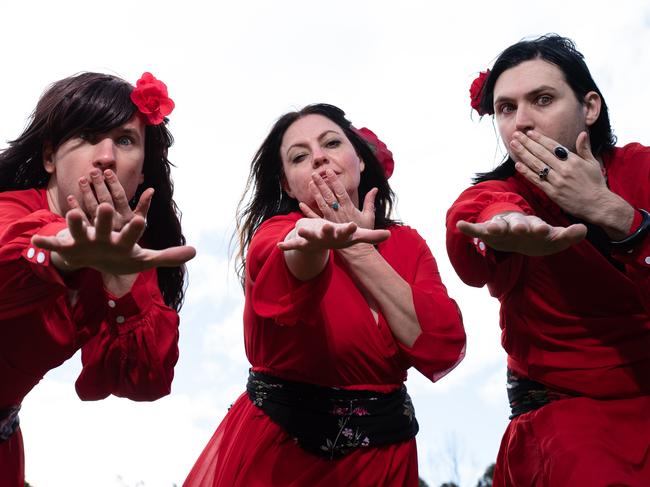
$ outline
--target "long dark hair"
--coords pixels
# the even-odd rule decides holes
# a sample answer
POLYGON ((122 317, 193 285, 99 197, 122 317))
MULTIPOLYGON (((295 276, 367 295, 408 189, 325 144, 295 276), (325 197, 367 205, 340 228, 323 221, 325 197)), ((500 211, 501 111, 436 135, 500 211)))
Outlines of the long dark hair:
MULTIPOLYGON (((480 107, 482 113, 493 114, 494 88, 499 76, 505 71, 516 66, 525 61, 536 59, 542 59, 557 66, 563 73, 566 80, 579 102, 583 104, 584 96, 591 91, 598 93, 602 102, 601 110, 598 118, 589 128, 589 133, 592 151, 597 156, 615 145, 616 139, 611 128, 607 105, 584 60, 584 56, 577 50, 573 40, 554 34, 548 34, 532 40, 523 40, 509 47, 500 54, 485 81, 481 96, 480 107)), ((504 162, 492 171, 484 173, 478 173, 474 179, 475 183, 487 180, 498 179, 502 180, 515 174, 514 162, 510 156, 506 156, 504 162)))
POLYGON ((361 174, 359 186, 359 201, 363 202, 366 195, 372 188, 377 187, 378 191, 375 202, 375 228, 385 228, 397 222, 390 217, 394 202, 394 194, 390 187, 381 164, 366 141, 353 130, 351 122, 345 117, 345 112, 336 106, 321 103, 309 105, 298 111, 290 112, 279 118, 253 158, 246 186, 238 207, 236 219, 239 244, 238 258, 240 262, 237 271, 243 286, 246 251, 257 228, 266 220, 276 215, 282 215, 299 210, 298 201, 288 196, 282 186, 283 167, 280 152, 280 147, 286 130, 296 121, 308 115, 318 114, 327 118, 339 126, 350 141, 359 156, 365 162, 365 169, 361 174))
MULTIPOLYGON (((125 123, 133 117, 137 109, 129 97, 134 86, 117 77, 105 74, 85 72, 53 83, 41 96, 26 128, 19 138, 9 142, 8 148, 0 152, 0 192, 6 191, 46 187, 50 175, 43 168, 43 148, 46 143, 54 150, 66 141, 82 132, 101 134, 109 131, 125 123)), ((173 198, 173 183, 170 176, 171 164, 167 157, 173 138, 166 126, 166 121, 158 125, 146 125, 145 132, 144 182, 139 186, 131 204, 135 204, 144 190, 153 186, 155 192, 147 218, 147 226, 143 238, 147 245, 155 250, 185 244, 185 239, 181 231, 180 212, 173 198)), ((158 284, 166 304, 178 311, 182 305, 184 293, 185 266, 171 268, 157 268, 158 284)))

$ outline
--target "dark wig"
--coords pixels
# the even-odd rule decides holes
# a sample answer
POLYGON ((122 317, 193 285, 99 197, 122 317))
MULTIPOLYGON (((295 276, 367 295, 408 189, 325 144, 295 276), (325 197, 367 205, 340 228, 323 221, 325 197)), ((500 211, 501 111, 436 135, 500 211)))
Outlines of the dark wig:
MULTIPOLYGON (((46 144, 55 151, 66 141, 82 132, 93 134, 106 133, 130 120, 137 111, 130 98, 133 86, 118 77, 99 73, 81 73, 53 83, 43 94, 30 118, 29 124, 19 138, 9 142, 9 147, 0 152, 0 192, 6 191, 45 187, 50 177, 43 167, 43 149, 46 144)), ((158 125, 145 127, 144 183, 139 186, 131 204, 133 208, 144 189, 153 187, 155 192, 147 218, 148 224, 142 239, 153 249, 161 249, 185 244, 185 239, 181 232, 180 213, 173 199, 173 185, 170 175, 171 162, 166 157, 174 139, 167 128, 165 122, 158 125)), ((183 305, 185 266, 157 269, 158 283, 166 304, 177 310, 183 305)))
MULTIPOLYGON (((607 105, 603 96, 591 75, 582 55, 570 39, 554 34, 548 34, 535 39, 521 41, 509 47, 500 54, 485 81, 481 95, 480 108, 482 113, 493 114, 494 88, 499 76, 505 71, 516 66, 525 61, 540 59, 556 65, 560 69, 579 102, 583 104, 584 96, 591 91, 597 92, 603 102, 598 119, 589 128, 590 141, 593 153, 597 156, 615 146, 616 140, 611 128, 607 105)), ((474 179, 475 183, 487 180, 498 179, 502 180, 515 174, 514 162, 509 154, 502 164, 490 172, 477 174, 474 179)))
POLYGON ((279 118, 254 156, 244 193, 239 204, 236 217, 239 246, 238 256, 240 263, 236 271, 244 284, 246 251, 257 228, 266 220, 276 215, 282 215, 299 210, 298 201, 287 194, 282 187, 283 168, 280 149, 285 132, 296 121, 308 115, 322 115, 339 126, 365 164, 365 168, 361 175, 358 191, 360 205, 364 200, 365 196, 375 186, 378 190, 375 202, 375 228, 383 229, 395 223, 390 217, 393 206, 394 194, 389 185, 382 166, 370 147, 361 136, 354 131, 351 123, 345 116, 345 112, 335 106, 327 104, 311 104, 298 111, 290 112, 279 118))

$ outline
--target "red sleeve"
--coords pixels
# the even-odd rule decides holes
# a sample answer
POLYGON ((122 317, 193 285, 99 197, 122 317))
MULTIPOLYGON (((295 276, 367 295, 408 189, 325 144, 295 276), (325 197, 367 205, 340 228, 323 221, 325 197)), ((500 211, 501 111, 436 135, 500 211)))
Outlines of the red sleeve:
POLYGON ((106 317, 97 334, 82 347, 82 371, 76 382, 76 389, 80 398, 86 400, 102 399, 111 394, 140 401, 153 400, 170 393, 175 365, 178 359, 178 331, 179 319, 177 313, 165 305, 157 284, 157 274, 154 268, 139 274, 130 293, 118 298, 106 292, 106 317))
POLYGON ((247 254, 246 294, 250 296, 253 309, 259 317, 270 318, 282 325, 293 326, 300 322, 314 324, 309 320, 317 315, 311 312, 318 305, 328 288, 333 268, 333 258, 331 254, 325 269, 317 276, 307 281, 300 281, 292 275, 286 264, 283 252, 277 248, 277 243, 281 242, 294 227, 299 215, 291 214, 270 219, 260 226, 253 238, 247 254))
POLYGON ((400 342, 396 341, 407 361, 432 381, 436 381, 453 369, 464 358, 466 338, 461 314, 456 302, 449 297, 440 277, 436 262, 424 240, 413 230, 414 236, 418 239, 414 253, 417 257, 415 277, 410 284, 413 296, 413 303, 422 332, 410 348, 400 342))
POLYGON ((484 222, 496 215, 508 211, 515 211, 531 215, 535 214, 527 201, 520 195, 514 192, 502 181, 486 181, 466 189, 453 204, 447 213, 446 222, 447 231, 446 238, 447 251, 451 262, 459 277, 468 285, 479 287, 489 284, 491 294, 498 297, 509 290, 518 278, 524 258, 521 254, 495 251, 487 246, 481 240, 467 236, 457 229, 457 222, 463 220, 471 223, 484 222))
MULTIPOLYGON (((31 237, 36 234, 54 235, 67 226, 64 219, 43 208, 43 191, 27 190, 0 193, 0 322, 4 319, 19 319, 23 315, 38 319, 38 334, 48 335, 49 339, 39 338, 39 342, 59 344, 63 347, 69 347, 68 343, 83 345, 82 358, 84 368, 77 383, 78 394, 84 399, 100 399, 112 393, 138 400, 154 399, 169 393, 174 365, 177 359, 178 319, 176 312, 165 306, 157 286, 156 271, 152 270, 141 274, 136 281, 131 292, 118 299, 105 292, 99 271, 84 269, 63 277, 51 263, 50 252, 33 247, 31 237), (34 310, 49 315, 40 317, 34 310)), ((42 350, 44 354, 66 358, 75 350, 42 350)))
MULTIPOLYGON (((650 148, 632 142, 622 148, 614 148, 612 152, 605 155, 605 160, 608 171, 608 181, 611 190, 621 196, 636 209, 641 209, 650 212, 650 161, 650 148)), ((628 252, 615 252, 611 255, 625 265, 625 274, 634 282, 638 295, 646 310, 650 313, 650 233, 647 233, 644 239, 628 252)), ((629 233, 633 233, 639 227, 642 217, 640 211, 636 211, 629 233)))
POLYGON ((50 265, 50 252, 37 248, 31 244, 31 237, 36 234, 51 236, 66 228, 65 220, 47 210, 39 209, 39 193, 35 191, 22 191, 0 193, 0 320, 12 318, 31 311, 33 307, 53 302, 66 290, 66 285, 57 269, 50 265))

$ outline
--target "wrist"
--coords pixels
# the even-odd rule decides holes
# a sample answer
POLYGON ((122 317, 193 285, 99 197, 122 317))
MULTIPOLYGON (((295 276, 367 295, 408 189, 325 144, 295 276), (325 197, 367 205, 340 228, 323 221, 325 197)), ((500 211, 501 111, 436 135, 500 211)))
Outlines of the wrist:
POLYGON ((599 209, 599 215, 590 221, 601 227, 612 241, 617 241, 625 239, 630 233, 630 229, 634 220, 635 209, 629 203, 619 196, 613 193, 609 193, 613 196, 610 201, 601 204, 597 203, 593 206, 599 209))
POLYGON ((636 228, 632 228, 632 230, 626 237, 622 239, 610 241, 611 249, 616 252, 622 252, 631 251, 642 241, 643 241, 650 231, 650 213, 643 209, 639 209, 634 212, 641 214, 641 220, 639 224, 636 228))

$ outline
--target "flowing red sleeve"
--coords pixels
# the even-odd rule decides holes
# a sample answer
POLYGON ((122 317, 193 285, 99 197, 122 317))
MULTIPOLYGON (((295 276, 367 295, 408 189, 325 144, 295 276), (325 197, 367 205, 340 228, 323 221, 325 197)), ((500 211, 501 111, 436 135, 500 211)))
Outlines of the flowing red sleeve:
POLYGON ((504 181, 486 181, 466 189, 453 204, 447 213, 446 222, 447 231, 446 238, 447 251, 451 262, 458 275, 466 284, 476 287, 481 287, 488 283, 491 295, 498 297, 508 291, 517 280, 523 263, 523 255, 496 251, 490 248, 480 239, 469 237, 458 230, 457 223, 462 220, 472 223, 478 223, 486 221, 498 214, 511 211, 524 213, 530 215, 534 213, 529 204, 523 197, 511 190, 504 181))
POLYGON ((406 229, 412 233, 409 239, 413 239, 412 250, 417 257, 415 264, 415 274, 410 283, 416 313, 422 332, 411 347, 396 341, 407 361, 430 380, 437 381, 453 369, 464 358, 466 339, 461 313, 455 301, 449 297, 446 289, 441 280, 436 262, 426 243, 414 230, 406 229))
POLYGON ((77 391, 82 399, 99 399, 113 394, 137 400, 152 400, 169 393, 175 363, 178 356, 178 317, 176 312, 165 305, 157 285, 156 270, 147 271, 139 276, 130 292, 118 299, 104 289, 100 273, 91 269, 85 269, 63 276, 51 263, 49 251, 36 248, 30 243, 33 235, 54 235, 67 226, 65 220, 44 208, 47 204, 42 189, 0 193, 0 325, 0 334, 7 349, 0 345, 13 369, 0 368, 0 377, 8 384, 6 394, 18 402, 42 377, 47 371, 59 365, 82 347, 83 370, 77 382, 77 391), (31 342, 31 351, 24 350, 31 342))
POLYGON ((165 305, 157 284, 157 272, 153 269, 140 274, 129 293, 119 298, 106 293, 107 313, 98 333, 82 347, 82 371, 76 382, 77 393, 83 400, 95 400, 104 398, 111 394, 140 401, 153 400, 170 393, 175 365, 178 359, 178 331, 179 319, 177 313, 165 305))
POLYGON ((255 313, 261 317, 273 319, 277 324, 292 326, 301 323, 314 324, 317 316, 313 311, 318 306, 328 287, 332 274, 332 254, 325 268, 319 275, 307 281, 301 281, 293 276, 286 265, 284 253, 276 247, 294 227, 300 215, 294 213, 272 218, 263 223, 253 237, 247 256, 246 271, 246 293, 252 297, 252 306, 255 313))
MULTIPOLYGON (((638 208, 650 212, 650 148, 633 143, 627 145, 623 148, 616 148, 614 152, 614 160, 609 167, 608 173, 610 188, 616 193, 620 195, 637 210, 629 232, 633 233, 640 225, 642 218, 638 208)), ((648 233, 643 240, 628 252, 613 253, 613 257, 624 264, 626 275, 635 283, 638 294, 646 310, 650 313, 650 233, 648 233)))

